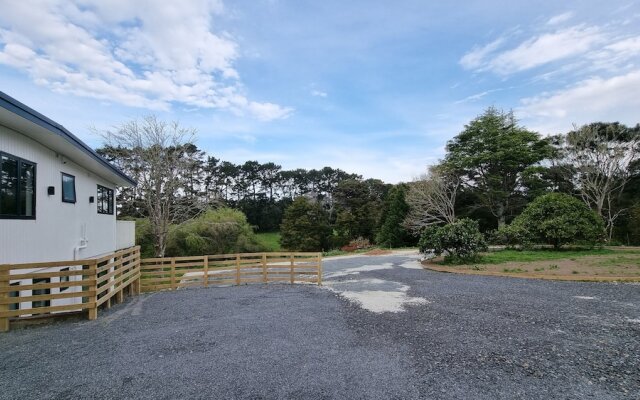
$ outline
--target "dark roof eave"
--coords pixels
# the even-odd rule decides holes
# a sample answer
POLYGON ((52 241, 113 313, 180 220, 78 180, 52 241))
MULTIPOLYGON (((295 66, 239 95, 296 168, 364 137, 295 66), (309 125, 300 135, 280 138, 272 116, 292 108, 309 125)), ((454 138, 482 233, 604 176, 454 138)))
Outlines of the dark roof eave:
POLYGON ((29 107, 1 91, 0 92, 0 107, 1 107, 46 129, 55 134, 64 138, 74 146, 87 154, 102 165, 107 168, 132 185, 136 186, 137 182, 129 177, 118 168, 110 163, 98 154, 86 144, 61 125, 29 107))

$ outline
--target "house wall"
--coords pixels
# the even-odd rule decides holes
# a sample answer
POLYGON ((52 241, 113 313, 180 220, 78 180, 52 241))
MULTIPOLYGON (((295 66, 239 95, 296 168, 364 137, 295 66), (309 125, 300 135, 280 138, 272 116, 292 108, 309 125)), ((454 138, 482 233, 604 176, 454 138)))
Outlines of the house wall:
POLYGON ((77 250, 76 259, 89 258, 116 250, 116 215, 97 214, 97 202, 89 203, 89 197, 93 196, 97 199, 97 184, 113 189, 115 185, 86 170, 22 134, 0 125, 0 150, 27 160, 36 163, 36 220, 0 219, 0 264, 70 260, 74 258, 74 248, 79 246, 86 229, 87 248, 77 250), (62 202, 61 172, 75 175, 76 191, 76 204, 62 202), (55 186, 55 194, 50 196, 47 193, 47 186, 55 186))

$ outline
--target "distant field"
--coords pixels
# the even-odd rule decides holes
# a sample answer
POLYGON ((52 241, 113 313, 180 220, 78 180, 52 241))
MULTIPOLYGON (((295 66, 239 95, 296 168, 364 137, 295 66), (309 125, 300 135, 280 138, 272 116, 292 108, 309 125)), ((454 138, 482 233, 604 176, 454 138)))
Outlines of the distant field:
POLYGON ((264 233, 257 233, 257 237, 260 244, 266 251, 271 252, 277 252, 282 250, 281 246, 279 241, 281 236, 279 232, 268 232, 264 233))

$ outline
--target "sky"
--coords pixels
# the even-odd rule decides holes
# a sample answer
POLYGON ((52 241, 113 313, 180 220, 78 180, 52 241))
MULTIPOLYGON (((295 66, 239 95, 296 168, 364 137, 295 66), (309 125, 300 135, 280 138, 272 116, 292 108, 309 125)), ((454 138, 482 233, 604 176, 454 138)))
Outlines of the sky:
POLYGON ((249 160, 279 163, 284 169, 333 167, 392 183, 412 180, 444 156, 446 143, 489 106, 513 110, 521 124, 544 135, 566 132, 573 126, 596 121, 618 121, 632 126, 640 122, 640 1, 434 1, 412 0, 387 1, 229 0, 134 1, 124 0, 0 0, 0 89, 56 121, 94 147, 102 145, 102 138, 94 132, 152 114, 197 130, 197 145, 219 159, 240 163, 249 160))

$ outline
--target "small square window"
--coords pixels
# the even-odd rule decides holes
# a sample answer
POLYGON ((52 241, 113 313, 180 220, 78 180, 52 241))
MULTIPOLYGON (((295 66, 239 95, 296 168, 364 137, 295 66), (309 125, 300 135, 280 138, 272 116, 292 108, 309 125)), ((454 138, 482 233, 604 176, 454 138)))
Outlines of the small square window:
POLYGON ((99 185, 97 187, 97 212, 100 214, 107 214, 114 215, 114 190, 103 186, 99 185))
POLYGON ((73 175, 65 174, 67 173, 62 173, 62 201, 69 203, 76 203, 76 197, 75 178, 73 175))

